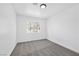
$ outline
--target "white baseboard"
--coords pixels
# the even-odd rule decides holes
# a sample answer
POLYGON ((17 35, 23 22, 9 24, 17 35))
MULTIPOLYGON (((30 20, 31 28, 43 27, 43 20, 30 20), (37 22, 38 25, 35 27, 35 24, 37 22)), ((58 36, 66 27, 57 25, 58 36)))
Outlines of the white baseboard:
POLYGON ((48 40, 53 42, 61 46, 66 48, 79 54, 79 51, 70 47, 67 46, 58 42, 51 40, 48 39, 48 40))
POLYGON ((11 49, 7 55, 8 56, 10 56, 16 46, 17 43, 15 43, 15 44, 11 49))
POLYGON ((41 39, 31 39, 22 41, 18 41, 17 43, 26 42, 38 40, 46 39, 47 38, 43 38, 41 39))

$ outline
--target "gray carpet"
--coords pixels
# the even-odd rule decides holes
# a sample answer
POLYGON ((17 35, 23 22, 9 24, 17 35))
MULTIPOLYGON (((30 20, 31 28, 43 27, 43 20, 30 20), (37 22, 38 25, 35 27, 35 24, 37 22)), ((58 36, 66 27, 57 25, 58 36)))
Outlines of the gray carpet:
POLYGON ((79 56, 79 54, 74 52, 59 45, 54 43, 55 42, 52 42, 46 39, 42 39, 44 40, 38 40, 27 42, 18 43, 12 53, 11 56, 79 56))

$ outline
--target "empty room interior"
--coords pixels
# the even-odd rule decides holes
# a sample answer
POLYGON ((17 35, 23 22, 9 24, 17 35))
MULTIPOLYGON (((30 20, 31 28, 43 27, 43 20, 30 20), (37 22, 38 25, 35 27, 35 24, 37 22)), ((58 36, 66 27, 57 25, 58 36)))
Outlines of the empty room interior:
POLYGON ((79 56, 79 3, 0 3, 0 56, 79 56))

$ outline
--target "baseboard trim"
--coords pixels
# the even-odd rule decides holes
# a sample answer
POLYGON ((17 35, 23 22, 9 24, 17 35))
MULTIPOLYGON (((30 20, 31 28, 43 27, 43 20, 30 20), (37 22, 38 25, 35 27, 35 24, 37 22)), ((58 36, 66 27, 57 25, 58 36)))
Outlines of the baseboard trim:
POLYGON ((11 50, 9 52, 7 56, 10 56, 17 44, 16 42, 15 44, 11 50))
POLYGON ((79 51, 76 50, 68 47, 67 46, 62 44, 55 41, 49 40, 48 38, 48 40, 57 44, 61 46, 74 52, 79 54, 79 51))
POLYGON ((33 40, 23 41, 16 42, 19 43, 27 42, 39 40, 43 40, 45 38, 41 39, 37 39, 33 40))

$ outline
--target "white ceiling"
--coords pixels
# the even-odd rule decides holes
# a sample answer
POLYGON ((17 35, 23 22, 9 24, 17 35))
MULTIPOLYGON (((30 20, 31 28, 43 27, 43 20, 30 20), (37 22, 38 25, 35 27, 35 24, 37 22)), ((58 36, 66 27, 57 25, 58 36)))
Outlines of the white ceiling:
POLYGON ((43 18, 47 18, 52 16, 58 13, 62 12, 62 11, 72 7, 73 6, 77 4, 78 3, 74 4, 76 3, 46 3, 47 7, 43 9, 41 8, 40 7, 40 3, 39 3, 36 5, 35 5, 31 3, 17 3, 12 5, 14 6, 16 12, 19 14, 27 16, 38 17, 43 18))

